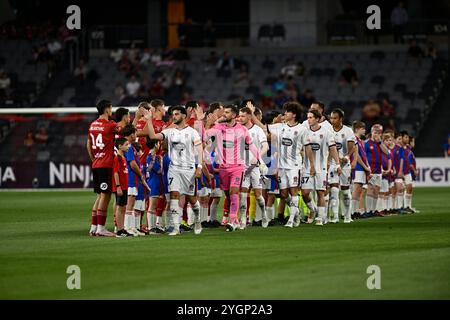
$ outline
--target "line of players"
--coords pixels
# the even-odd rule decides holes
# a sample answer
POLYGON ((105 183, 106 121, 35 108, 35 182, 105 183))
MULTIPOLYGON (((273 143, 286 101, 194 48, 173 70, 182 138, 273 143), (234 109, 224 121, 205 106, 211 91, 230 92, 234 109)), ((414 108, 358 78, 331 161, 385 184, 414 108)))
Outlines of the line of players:
POLYGON ((212 102, 206 115, 195 101, 169 108, 170 122, 163 121, 166 111, 163 100, 140 104, 132 124, 127 108, 119 108, 115 114, 116 122, 108 120, 112 117, 112 104, 103 99, 97 106, 100 117, 90 125, 87 147, 93 166, 94 191, 98 194, 92 210, 91 235, 120 237, 167 233, 173 236, 194 226, 194 232, 199 235, 203 228, 225 225, 227 231, 244 229, 249 225, 260 225, 265 228, 276 223, 281 223, 290 228, 299 226, 301 222, 314 223, 318 226, 339 222, 339 208, 346 224, 356 219, 388 214, 414 212, 411 206, 413 176, 416 172, 410 137, 404 132, 394 137, 394 133, 387 130, 383 133, 381 125, 373 125, 370 138, 364 141, 365 125, 357 120, 351 129, 343 124, 344 114, 340 109, 332 110, 329 122, 324 114, 324 106, 321 102, 313 103, 307 113, 307 119, 302 122, 302 106, 292 101, 284 105, 284 113, 264 118, 251 99, 243 101, 240 107, 212 102), (113 233, 106 230, 105 223, 111 192, 116 194, 114 217, 117 231, 113 233), (249 218, 249 191, 254 196, 256 211, 252 222, 249 218), (217 209, 224 192, 225 196, 222 224, 217 221, 217 209), (275 198, 280 198, 279 205, 275 206, 275 198), (366 187, 368 191, 364 201, 363 193, 366 187), (306 217, 302 211, 310 211, 306 217), (146 226, 141 222, 145 216, 146 226))

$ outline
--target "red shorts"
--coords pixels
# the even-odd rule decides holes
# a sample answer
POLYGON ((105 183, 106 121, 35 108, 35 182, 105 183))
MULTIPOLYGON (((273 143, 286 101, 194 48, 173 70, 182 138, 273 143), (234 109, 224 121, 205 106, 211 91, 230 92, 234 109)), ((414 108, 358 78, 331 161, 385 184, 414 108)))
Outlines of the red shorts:
POLYGON ((220 182, 220 188, 225 191, 227 191, 231 189, 229 188, 235 187, 240 188, 244 171, 245 170, 243 166, 238 166, 234 167, 229 167, 225 168, 221 167, 219 172, 220 182))

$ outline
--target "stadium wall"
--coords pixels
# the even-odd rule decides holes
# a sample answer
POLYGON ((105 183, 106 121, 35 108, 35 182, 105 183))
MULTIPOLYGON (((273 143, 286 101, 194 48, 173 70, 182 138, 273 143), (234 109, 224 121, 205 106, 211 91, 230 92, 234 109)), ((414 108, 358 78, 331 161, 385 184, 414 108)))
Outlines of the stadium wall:
MULTIPOLYGON (((86 162, 70 162, 60 163, 51 161, 43 162, 30 162, 0 163, 0 189, 14 188, 92 188, 92 172, 90 163, 86 162)), ((446 158, 416 158, 418 170, 420 171, 414 186, 421 187, 450 187, 450 159, 446 158)))

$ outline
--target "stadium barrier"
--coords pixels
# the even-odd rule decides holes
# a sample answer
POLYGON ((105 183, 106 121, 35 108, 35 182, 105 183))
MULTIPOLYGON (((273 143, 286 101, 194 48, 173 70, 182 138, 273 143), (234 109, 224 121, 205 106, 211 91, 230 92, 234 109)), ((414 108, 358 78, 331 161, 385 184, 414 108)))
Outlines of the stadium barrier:
MULTIPOLYGON (((67 162, 61 163, 50 161, 43 162, 35 161, 30 162, 18 162, 10 163, 4 162, 0 163, 0 188, 88 188, 92 187, 92 172, 90 163, 86 162, 67 162)), ((415 187, 450 187, 450 159, 446 158, 417 158, 417 165, 419 172, 415 182, 415 187)))

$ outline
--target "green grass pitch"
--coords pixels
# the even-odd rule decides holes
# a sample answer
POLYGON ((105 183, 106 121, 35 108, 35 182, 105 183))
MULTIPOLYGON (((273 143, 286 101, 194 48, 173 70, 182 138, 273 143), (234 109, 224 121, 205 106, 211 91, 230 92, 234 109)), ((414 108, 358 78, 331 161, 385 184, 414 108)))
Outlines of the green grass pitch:
MULTIPOLYGON (((200 237, 190 233, 178 237, 156 236, 123 239, 88 237, 90 208, 95 196, 90 192, 0 192, 0 299, 450 299, 450 211, 449 204, 450 188, 415 189, 414 206, 422 212, 418 214, 359 220, 349 225, 340 224, 321 227, 305 225, 290 230, 279 226, 266 229, 255 228, 228 234, 222 229, 204 229, 200 237), (78 265, 81 270, 81 290, 68 290, 66 284, 69 275, 65 272, 69 265, 78 265), (369 290, 366 285, 369 275, 366 268, 371 265, 378 265, 381 270, 381 290, 369 290)), ((112 230, 112 210, 109 209, 108 226, 112 230)))

